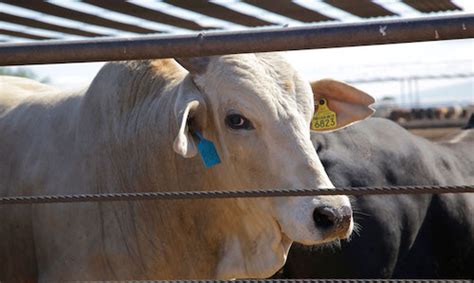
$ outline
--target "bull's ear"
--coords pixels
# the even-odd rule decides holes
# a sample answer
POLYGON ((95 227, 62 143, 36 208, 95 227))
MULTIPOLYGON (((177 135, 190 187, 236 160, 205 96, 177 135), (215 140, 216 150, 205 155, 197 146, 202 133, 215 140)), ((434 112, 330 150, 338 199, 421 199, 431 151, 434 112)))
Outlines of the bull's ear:
MULTIPOLYGON (((322 111, 327 110, 331 111, 335 121, 334 125, 331 125, 331 121, 318 121, 323 127, 314 127, 313 124, 311 128, 316 131, 324 132, 329 131, 333 131, 347 126, 370 117, 375 111, 370 105, 375 102, 374 98, 362 91, 345 83, 329 79, 324 79, 311 83, 315 104, 315 117, 316 119, 323 118, 318 116, 322 111)), ((316 121, 313 117, 313 122, 316 121)))
POLYGON ((191 86, 192 82, 187 81, 179 88, 177 97, 174 108, 174 113, 178 128, 178 131, 173 143, 173 150, 180 155, 186 158, 194 157, 197 153, 197 148, 195 140, 193 137, 193 131, 201 130, 205 127, 206 115, 206 107, 204 99, 200 95, 199 91, 195 87, 191 86))

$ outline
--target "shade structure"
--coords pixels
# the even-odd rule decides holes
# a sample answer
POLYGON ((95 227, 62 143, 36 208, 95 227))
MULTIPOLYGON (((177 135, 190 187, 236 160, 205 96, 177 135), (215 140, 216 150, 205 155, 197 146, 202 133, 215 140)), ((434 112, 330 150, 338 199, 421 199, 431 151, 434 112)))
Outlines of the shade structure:
MULTIPOLYGON (((11 9, 0 9, 0 35, 5 35, 12 38, 2 39, 8 41, 17 38, 36 40, 41 40, 49 38, 68 38, 68 36, 91 37, 111 36, 125 32, 138 35, 166 33, 170 30, 148 25, 155 23, 177 28, 191 32, 215 30, 223 29, 223 26, 206 23, 213 19, 246 28, 281 26, 281 22, 233 8, 232 4, 242 4, 259 9, 264 14, 277 15, 290 21, 296 21, 302 24, 332 21, 339 21, 333 16, 329 15, 325 9, 314 9, 306 5, 304 1, 276 0, 248 0, 236 1, 226 5, 220 2, 212 2, 205 0, 164 0, 160 2, 150 2, 144 6, 137 2, 106 0, 85 0, 75 3, 86 7, 81 9, 74 5, 68 5, 63 2, 33 1, 22 0, 3 0, 0 6, 17 7, 28 12, 36 13, 36 16, 27 16, 28 13, 17 13, 11 9), (75 22, 74 26, 63 25, 49 21, 47 17, 75 22), (53 36, 29 31, 32 28, 60 34, 53 36), (12 29, 1 26, 2 22, 14 24, 16 28, 12 29), (203 23, 199 22, 199 16, 204 17, 208 20, 203 23), (110 17, 111 13, 116 13, 122 17, 110 17), (173 8, 180 9, 178 13, 169 11, 173 8), (104 31, 97 31, 96 27, 107 29, 104 31), (129 17, 135 21, 126 20, 123 16, 129 17), (188 15, 193 13, 194 17, 188 15)), ((321 0, 317 2, 362 19, 367 18, 393 17, 402 16, 384 6, 383 1, 360 0, 356 1, 334 0, 321 0)), ((423 14, 448 11, 461 11, 462 9, 450 0, 400 0, 400 3, 423 14)))

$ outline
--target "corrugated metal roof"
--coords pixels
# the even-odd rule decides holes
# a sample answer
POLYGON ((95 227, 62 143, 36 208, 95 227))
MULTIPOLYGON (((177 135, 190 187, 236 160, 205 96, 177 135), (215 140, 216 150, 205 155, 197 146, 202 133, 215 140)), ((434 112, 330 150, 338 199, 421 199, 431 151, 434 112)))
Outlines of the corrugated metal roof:
POLYGON ((128 2, 123 1, 107 0, 84 0, 84 2, 90 4, 101 7, 106 9, 125 14, 145 19, 156 22, 170 25, 186 29, 195 30, 211 29, 215 29, 215 27, 209 26, 202 26, 195 22, 181 18, 177 17, 141 6, 128 2))
POLYGON ((2 21, 30 27, 59 32, 63 33, 76 35, 88 37, 92 37, 103 36, 102 34, 95 33, 81 30, 74 28, 70 28, 48 23, 38 20, 25 17, 18 16, 0 12, 0 21, 2 21))
MULTIPOLYGON (((28 16, 28 14, 17 13, 11 9, 3 9, 0 13, 0 35, 37 40, 59 38, 69 35, 88 37, 110 36, 124 31, 133 34, 152 34, 170 32, 162 26, 151 25, 142 23, 162 24, 189 32, 222 28, 222 26, 210 24, 206 21, 202 21, 191 19, 185 13, 193 13, 204 18, 218 20, 247 27, 254 27, 279 25, 283 22, 274 22, 272 18, 249 13, 244 10, 233 9, 233 4, 243 3, 249 7, 254 7, 285 19, 298 22, 302 24, 326 21, 338 21, 335 17, 324 8, 313 9, 310 4, 325 4, 321 7, 332 7, 358 17, 367 18, 393 16, 398 14, 383 6, 383 1, 359 0, 319 0, 315 1, 265 0, 220 1, 214 2, 203 0, 166 0, 144 3, 119 0, 85 0, 81 2, 74 2, 75 4, 104 9, 99 13, 84 9, 77 9, 74 5, 70 6, 65 2, 56 2, 17 0, 2 0, 0 4, 5 3, 10 7, 20 7, 39 16, 28 16), (43 19, 44 16, 52 16, 66 20, 73 21, 77 25, 67 26, 62 26, 60 22, 53 22, 43 19), (120 17, 112 19, 107 12, 128 16, 143 21, 122 21, 120 17), (184 11, 183 15, 175 13, 171 13, 166 9, 157 9, 152 5, 170 7, 184 11), (1 26, 2 22, 16 25, 15 27, 1 26), (37 30, 49 31, 43 34, 37 30), (101 26, 102 30, 96 28, 101 26)), ((391 0, 424 13, 461 10, 456 4, 448 0, 391 0)))
POLYGON ((11 36, 24 38, 36 40, 41 40, 52 39, 54 38, 41 36, 35 35, 33 35, 26 33, 4 29, 0 28, 0 34, 10 35, 11 36))
POLYGON ((388 16, 392 16, 397 15, 391 12, 377 4, 369 0, 359 0, 355 1, 339 0, 325 0, 324 2, 357 16, 365 18, 379 17, 388 16))
POLYGON ((315 11, 305 8, 290 1, 280 0, 243 0, 245 2, 258 7, 272 12, 278 14, 283 15, 289 18, 309 23, 312 22, 316 22, 334 20, 336 20, 332 18, 324 15, 315 11))
POLYGON ((164 2, 186 9, 215 18, 238 24, 245 26, 251 27, 262 26, 275 25, 273 23, 257 18, 244 14, 238 12, 225 7, 206 0, 195 0, 191 1, 187 0, 164 0, 164 2))
POLYGON ((13 0, 6 0, 2 2, 39 12, 81 22, 114 29, 130 32, 142 34, 153 33, 157 33, 161 31, 159 31, 128 24, 116 21, 110 20, 106 18, 70 9, 47 2, 43 1, 35 1, 13 0))
POLYGON ((461 8, 459 7, 451 1, 447 0, 435 0, 437 1, 429 0, 403 0, 401 1, 409 5, 420 12, 427 13, 445 11, 450 11, 461 10, 461 8))

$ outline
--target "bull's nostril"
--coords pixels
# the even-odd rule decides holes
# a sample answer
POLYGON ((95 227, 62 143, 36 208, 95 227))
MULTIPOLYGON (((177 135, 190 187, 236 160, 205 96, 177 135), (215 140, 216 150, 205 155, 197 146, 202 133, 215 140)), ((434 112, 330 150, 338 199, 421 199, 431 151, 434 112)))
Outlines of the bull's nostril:
POLYGON ((352 215, 352 209, 348 206, 343 206, 341 209, 341 213, 343 218, 350 218, 352 215))
POLYGON ((341 213, 342 219, 341 223, 344 225, 350 225, 350 224, 352 217, 352 210, 351 208, 347 206, 343 206, 341 209, 341 213))
POLYGON ((316 207, 313 213, 313 218, 315 222, 316 227, 319 228, 327 229, 333 227, 337 221, 337 216, 334 211, 334 210, 329 207, 325 206, 321 207, 316 207))

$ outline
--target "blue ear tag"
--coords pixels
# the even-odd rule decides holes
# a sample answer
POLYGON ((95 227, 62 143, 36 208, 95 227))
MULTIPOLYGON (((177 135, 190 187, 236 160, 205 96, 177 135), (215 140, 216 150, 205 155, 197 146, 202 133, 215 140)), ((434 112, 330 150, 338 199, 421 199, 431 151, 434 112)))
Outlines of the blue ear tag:
POLYGON ((217 164, 221 163, 221 161, 218 154, 216 149, 215 146, 212 141, 208 140, 205 139, 200 133, 196 131, 195 133, 199 139, 199 142, 197 146, 199 152, 206 168, 209 168, 217 164))

